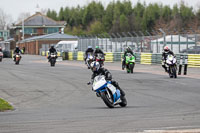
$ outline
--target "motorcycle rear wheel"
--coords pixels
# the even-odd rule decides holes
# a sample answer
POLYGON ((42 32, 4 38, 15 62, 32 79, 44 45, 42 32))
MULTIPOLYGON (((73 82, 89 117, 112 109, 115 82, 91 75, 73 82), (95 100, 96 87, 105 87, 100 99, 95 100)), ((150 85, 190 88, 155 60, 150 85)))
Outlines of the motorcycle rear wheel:
POLYGON ((125 97, 125 96, 121 98, 121 100, 122 102, 118 104, 122 107, 126 107, 127 105, 127 101, 125 97))

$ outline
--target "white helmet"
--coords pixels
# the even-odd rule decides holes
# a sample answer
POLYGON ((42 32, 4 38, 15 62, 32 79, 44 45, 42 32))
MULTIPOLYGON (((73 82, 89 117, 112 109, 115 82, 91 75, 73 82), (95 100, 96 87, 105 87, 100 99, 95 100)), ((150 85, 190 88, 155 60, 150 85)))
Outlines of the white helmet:
POLYGON ((93 72, 94 71, 98 71, 100 67, 100 66, 99 62, 93 61, 90 65, 90 66, 93 72))

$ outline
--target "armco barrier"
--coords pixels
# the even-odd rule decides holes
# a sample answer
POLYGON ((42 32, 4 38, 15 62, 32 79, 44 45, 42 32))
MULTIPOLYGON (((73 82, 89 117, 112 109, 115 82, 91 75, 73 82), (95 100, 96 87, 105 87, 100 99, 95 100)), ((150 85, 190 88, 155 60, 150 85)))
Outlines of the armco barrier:
POLYGON ((200 54, 188 54, 188 67, 200 67, 200 54))
POLYGON ((152 64, 152 54, 150 53, 141 53, 141 64, 152 64))
POLYGON ((77 57, 78 62, 79 61, 83 61, 84 56, 84 52, 78 52, 77 57))
POLYGON ((113 61, 121 61, 122 59, 122 53, 120 52, 116 52, 114 53, 113 54, 113 61))
POLYGON ((113 53, 104 53, 106 54, 105 57, 105 62, 113 62, 114 56, 113 58, 113 53))

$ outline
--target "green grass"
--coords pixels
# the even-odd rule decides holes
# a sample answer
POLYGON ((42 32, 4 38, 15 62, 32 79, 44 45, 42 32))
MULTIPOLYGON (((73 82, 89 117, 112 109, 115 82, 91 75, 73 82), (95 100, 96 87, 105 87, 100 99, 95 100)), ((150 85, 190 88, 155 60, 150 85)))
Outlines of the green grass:
POLYGON ((6 101, 0 98, 0 112, 8 110, 13 110, 13 107, 6 101))

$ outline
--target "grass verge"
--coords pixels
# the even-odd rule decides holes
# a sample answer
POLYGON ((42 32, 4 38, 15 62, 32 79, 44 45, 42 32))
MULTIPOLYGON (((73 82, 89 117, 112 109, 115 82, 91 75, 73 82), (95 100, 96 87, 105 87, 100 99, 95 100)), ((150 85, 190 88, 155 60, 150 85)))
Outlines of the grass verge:
POLYGON ((6 101, 0 98, 0 112, 2 112, 8 110, 13 110, 13 107, 6 101))

